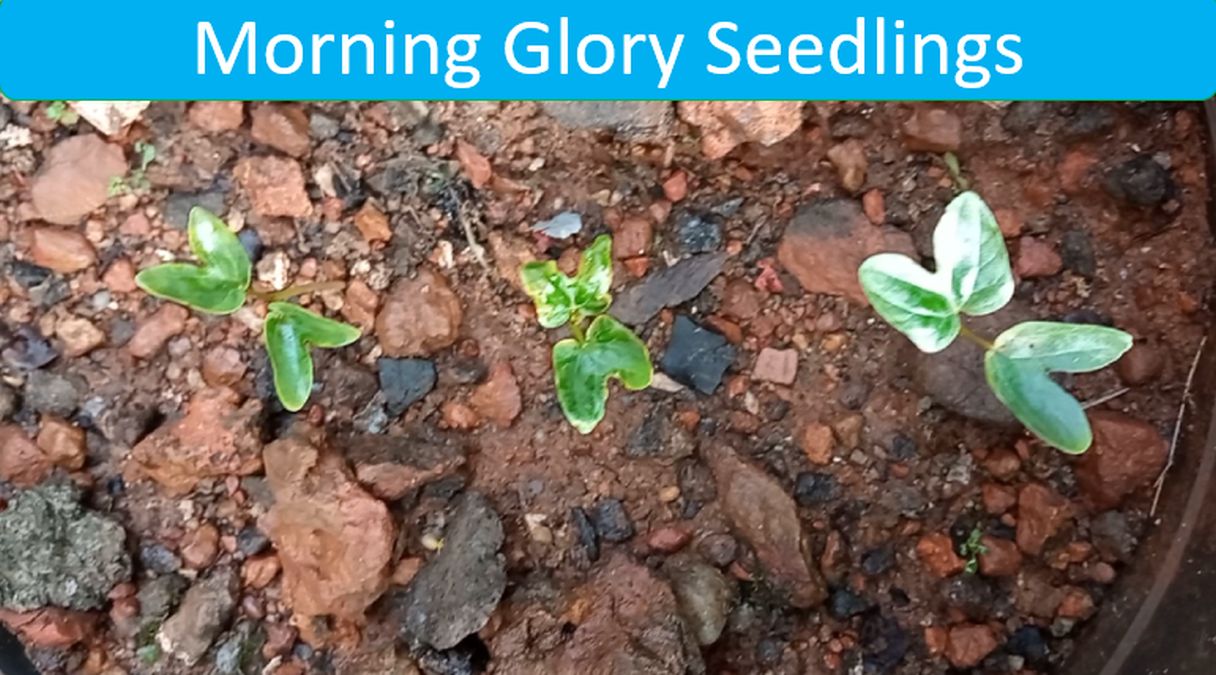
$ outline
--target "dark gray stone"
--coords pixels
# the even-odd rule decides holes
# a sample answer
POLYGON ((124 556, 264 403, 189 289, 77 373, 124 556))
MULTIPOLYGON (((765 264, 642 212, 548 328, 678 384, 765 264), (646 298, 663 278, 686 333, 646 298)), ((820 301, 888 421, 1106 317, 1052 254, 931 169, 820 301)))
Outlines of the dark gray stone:
POLYGON ((1061 235, 1060 248, 1060 255, 1065 267, 1086 278, 1093 278, 1096 273, 1096 259, 1091 240, 1088 234, 1081 230, 1071 230, 1061 235))
POLYGON ((832 474, 808 471, 799 473, 795 480, 794 496, 797 503, 803 506, 812 506, 824 504, 835 500, 839 495, 839 487, 835 478, 832 474))
POLYGON ((1142 154, 1115 167, 1108 172, 1106 184, 1108 191, 1117 198, 1137 206, 1148 207, 1160 204, 1174 195, 1175 186, 1169 172, 1150 155, 1142 154))
POLYGON ((396 417, 402 414, 407 408, 427 395, 436 385, 437 374, 434 362, 429 360, 416 358, 380 358, 377 363, 379 384, 380 391, 383 393, 387 412, 390 417, 396 417))
POLYGON ((699 326, 686 316, 682 315, 676 317, 670 341, 661 363, 662 370, 673 379, 706 395, 714 393, 726 371, 733 364, 736 354, 735 349, 722 335, 699 326))
POLYGON ((178 603, 190 583, 184 578, 176 574, 169 574, 154 578, 142 584, 136 596, 140 605, 140 619, 142 625, 158 624, 168 617, 178 603))
POLYGON ((158 543, 152 543, 141 546, 140 553, 140 561, 144 569, 148 570, 160 575, 175 573, 181 569, 181 559, 165 546, 158 543))
POLYGON ((504 536, 501 520, 486 498, 479 493, 469 492, 460 498, 444 534, 444 547, 417 575, 395 604, 394 613, 400 622, 403 636, 439 650, 451 649, 468 636, 482 629, 497 606, 506 587, 506 576, 503 557, 499 552, 504 536))
POLYGON ((79 407, 87 391, 87 385, 83 379, 78 376, 70 376, 44 371, 35 371, 30 373, 25 386, 24 401, 28 407, 39 413, 56 415, 62 417, 70 417, 79 407))
POLYGON ((871 605, 865 598, 847 588, 842 588, 834 591, 831 595, 829 602, 829 610, 833 617, 839 620, 846 620, 868 611, 871 605))
POLYGON ((626 541, 633 537, 635 533, 635 529, 631 519, 620 500, 612 498, 604 498, 597 501, 590 512, 590 516, 600 540, 612 543, 618 543, 626 541))
POLYGON ((340 125, 338 121, 324 114, 314 112, 310 115, 309 122, 310 135, 317 140, 327 140, 336 137, 340 130, 340 125))
POLYGON ((8 420, 17 409, 18 403, 16 392, 6 384, 0 382, 0 422, 8 420))
POLYGON ((186 229, 190 211, 196 206, 201 207, 222 218, 227 213, 226 192, 216 189, 199 192, 185 192, 175 191, 166 198, 163 213, 166 224, 177 229, 186 229))
POLYGON ((78 502, 79 495, 72 485, 47 484, 17 494, 6 510, 0 512, 0 606, 18 611, 26 611, 46 606, 53 606, 81 610, 99 609, 105 605, 107 595, 114 586, 130 578, 131 563, 124 546, 125 533, 121 525, 99 514, 83 509, 78 502))
POLYGON ((39 286, 52 278, 53 274, 50 269, 31 263, 19 260, 16 260, 11 263, 9 272, 17 283, 26 289, 30 289, 39 286))
POLYGON ((624 323, 638 326, 648 321, 664 308, 677 306, 695 298, 721 271, 726 260, 726 254, 717 253, 690 257, 670 267, 648 275, 645 279, 627 288, 617 296, 609 313, 624 323))
POLYGON ((698 215, 685 215, 676 225, 676 240, 677 248, 682 254, 691 255, 717 252, 721 248, 723 239, 723 229, 720 220, 714 216, 698 215))
POLYGON ((1036 132, 1048 118, 1051 112, 1051 103, 1035 101, 1020 101, 1009 104, 1001 121, 1002 127, 1010 133, 1019 136, 1036 132))

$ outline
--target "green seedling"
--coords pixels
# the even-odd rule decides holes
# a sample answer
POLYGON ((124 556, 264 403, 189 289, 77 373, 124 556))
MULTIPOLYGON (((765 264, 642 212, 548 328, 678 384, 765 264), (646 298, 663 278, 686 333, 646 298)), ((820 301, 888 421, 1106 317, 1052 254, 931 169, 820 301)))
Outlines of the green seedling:
POLYGON ((966 561, 964 571, 968 574, 975 574, 979 568, 979 557, 987 553, 988 551, 987 547, 982 544, 983 530, 977 526, 971 530, 966 541, 961 545, 959 553, 966 561))
POLYGON ((628 390, 641 390, 650 386, 653 376, 653 368, 646 345, 626 326, 605 313, 611 304, 610 288, 612 280, 611 238, 603 234, 582 255, 576 275, 572 278, 561 272, 554 261, 526 263, 521 269, 521 278, 526 292, 534 301, 539 322, 543 327, 553 329, 569 324, 572 337, 558 342, 553 348, 552 356, 558 400, 567 419, 580 433, 589 434, 605 416, 609 380, 618 378, 628 390))
POLYGON ((264 326, 264 339, 273 372, 276 392, 285 409, 295 412, 303 408, 310 395, 314 379, 310 348, 339 348, 355 342, 361 334, 358 328, 325 317, 286 301, 299 295, 341 288, 342 283, 323 283, 294 286, 274 293, 264 293, 250 287, 252 265, 247 253, 237 237, 221 219, 204 209, 196 207, 189 214, 188 235, 190 247, 199 264, 169 263, 145 269, 136 276, 137 285, 153 296, 175 302, 208 314, 224 315, 233 313, 245 304, 248 294, 269 303, 264 326))
POLYGON ((859 270, 860 284, 877 313, 927 354, 943 351, 960 335, 984 349, 985 378, 996 396, 1028 430, 1050 445, 1071 454, 1083 453, 1092 443, 1091 428, 1081 404, 1050 377, 1051 373, 1080 373, 1098 370, 1118 360, 1132 345, 1132 336, 1120 330, 1101 326, 1035 321, 1017 324, 992 340, 976 334, 964 325, 961 317, 988 315, 1002 308, 1012 299, 1014 284, 1007 249, 993 213, 975 192, 963 192, 950 203, 934 231, 933 243, 936 271, 930 272, 905 255, 887 253, 875 255, 864 261, 859 270))
POLYGON ((962 169, 959 158, 952 152, 946 152, 942 157, 951 176, 953 183, 958 191, 963 192, 969 190, 969 182, 962 173, 962 169))
POLYGON ((48 119, 64 126, 74 126, 79 120, 79 114, 65 101, 53 101, 46 106, 45 110, 45 114, 48 119))
POLYGON ((146 192, 151 186, 146 174, 147 169, 157 156, 157 150, 153 144, 142 141, 138 141, 133 145, 138 159, 138 164, 125 176, 116 176, 111 179, 108 188, 109 196, 114 197, 129 193, 146 192))

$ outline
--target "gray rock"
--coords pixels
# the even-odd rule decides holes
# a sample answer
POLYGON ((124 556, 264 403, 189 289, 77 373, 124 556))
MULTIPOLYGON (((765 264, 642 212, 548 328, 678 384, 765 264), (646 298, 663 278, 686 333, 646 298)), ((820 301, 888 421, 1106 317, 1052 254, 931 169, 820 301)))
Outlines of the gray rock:
POLYGON ((209 577, 194 584, 186 593, 179 608, 160 628, 157 638, 162 649, 190 666, 197 663, 206 653, 212 643, 230 621, 239 596, 239 577, 233 569, 225 567, 217 570, 209 577))
POLYGON ((189 585, 186 579, 176 574, 169 574, 154 578, 142 584, 137 594, 137 598, 139 602, 141 623, 145 625, 159 623, 169 616, 170 612, 175 608, 183 593, 189 585))
POLYGON ((663 564, 663 571, 669 580, 685 623, 690 629, 700 645, 704 647, 714 644, 721 636, 736 598, 735 585, 717 569, 690 555, 682 554, 670 558, 663 564))
POLYGON ((7 421, 16 410, 18 404, 16 393, 13 389, 0 381, 0 422, 7 421))
POLYGON ((541 103, 544 111, 566 126, 579 129, 608 130, 628 139, 640 140, 661 138, 668 134, 674 120, 674 108, 669 101, 550 101, 541 103))
MULTIPOLYGON (((984 351, 977 345, 959 336, 951 346, 937 354, 922 354, 909 344, 905 348, 912 365, 912 378, 918 389, 938 404, 956 414, 980 421, 1006 426, 1017 425, 1016 420, 992 392, 987 383, 983 367, 984 351)), ((1033 313, 1015 301, 995 314, 981 317, 967 317, 967 325, 978 334, 992 339, 1014 324, 1034 318, 1033 313)))
POLYGON ((721 248, 723 240, 723 227, 718 217, 707 215, 694 215, 690 214, 681 218, 676 226, 676 243, 679 251, 683 254, 699 254, 716 252, 721 248))
POLYGON ((310 115, 309 124, 310 135, 319 140, 327 140, 336 137, 340 130, 340 125, 338 121, 326 115, 314 112, 310 115))
POLYGON ((1111 169, 1107 174, 1106 187, 1113 196, 1137 206, 1147 207, 1157 205, 1172 197, 1176 190, 1174 183, 1169 171, 1147 154, 1141 154, 1111 169))
POLYGON ((1138 538, 1131 525, 1128 518, 1122 513, 1117 511, 1107 511, 1094 518, 1090 530, 1094 546, 1103 559, 1112 562, 1130 562, 1138 542, 1138 538))
POLYGON ((611 543, 619 543, 627 541, 635 535, 635 527, 621 500, 613 498, 602 498, 596 502, 589 514, 597 534, 601 540, 611 543))
POLYGON ((720 273, 726 260, 726 254, 717 253, 689 257, 670 267, 649 275, 643 280, 627 288, 617 296, 609 313, 624 323, 638 326, 648 321, 664 308, 676 306, 693 299, 720 273))
POLYGON ((714 393, 726 371, 734 361, 736 350, 722 335, 701 327, 686 316, 680 314, 676 319, 668 345, 661 362, 662 371, 681 384, 692 387, 703 394, 709 395, 714 393))
POLYGON ((401 622, 401 631, 404 636, 441 650, 451 649, 466 637, 482 629, 498 604, 506 587, 505 560, 499 552, 504 537, 501 519, 483 495, 470 491, 460 498, 444 535, 444 547, 435 558, 422 568, 399 600, 395 613, 401 622))
POLYGON ((384 397, 387 414, 391 417, 400 416, 407 408, 427 395, 436 385, 437 374, 434 362, 426 359, 414 358, 380 358, 377 363, 379 387, 384 397))
POLYGON ((197 206, 201 207, 222 218, 227 213, 226 192, 216 189, 199 192, 188 192, 176 191, 170 194, 166 199, 163 211, 163 216, 167 224, 177 229, 186 229, 190 211, 197 206))
POLYGON ((78 376, 67 376, 45 371, 33 371, 28 376, 24 391, 24 400, 27 406, 38 413, 69 417, 78 409, 87 391, 87 383, 78 376))
POLYGON ((74 486, 49 484, 18 493, 7 509, 0 513, 0 606, 19 611, 51 606, 82 610, 98 609, 105 605, 107 595, 114 586, 130 578, 132 564, 124 546, 125 532, 119 524, 99 514, 84 510, 78 502, 79 495, 74 486))
POLYGON ((217 646, 214 659, 215 672, 220 675, 232 675, 260 673, 265 664, 260 652, 260 645, 266 638, 254 624, 248 621, 241 621, 217 646))

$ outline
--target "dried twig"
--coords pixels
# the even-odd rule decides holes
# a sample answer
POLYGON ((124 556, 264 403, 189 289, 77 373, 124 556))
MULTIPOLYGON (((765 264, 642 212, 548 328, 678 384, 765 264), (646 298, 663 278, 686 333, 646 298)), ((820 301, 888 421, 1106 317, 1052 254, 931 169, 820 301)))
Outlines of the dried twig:
POLYGON ((1169 448, 1167 462, 1155 482, 1155 493, 1150 512, 1150 517, 1155 516, 1167 474, 1174 464, 1177 445, 1179 439, 1186 410, 1190 398, 1190 394, 1193 382, 1207 338, 1206 335, 1200 342, 1193 359, 1186 381, 1175 424, 1169 448))
POLYGON ((1131 390, 1127 387, 1123 387, 1103 395, 1093 400, 1087 401, 1082 404, 1082 409, 1089 409, 1108 402, 1117 398, 1125 394, 1131 390))
POLYGON ((456 214, 458 220, 463 230, 468 245, 471 252, 476 260, 481 266, 487 275, 492 275, 493 271, 486 258, 486 253, 485 249, 477 240, 472 225, 464 215, 463 209, 458 208, 456 214))

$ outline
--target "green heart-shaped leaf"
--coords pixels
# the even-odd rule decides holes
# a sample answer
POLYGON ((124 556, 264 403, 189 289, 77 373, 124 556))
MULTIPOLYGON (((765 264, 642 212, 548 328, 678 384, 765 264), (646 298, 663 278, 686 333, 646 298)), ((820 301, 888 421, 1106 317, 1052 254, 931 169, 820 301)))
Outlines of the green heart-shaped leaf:
POLYGON ((1131 348, 1133 343, 1133 337, 1124 331, 1103 326, 1036 321, 1019 324, 1002 333, 994 342, 994 348, 1008 358, 1016 360, 1033 359, 1049 372, 1083 373, 1097 370, 1113 363, 1131 348))
POLYGON ((998 351, 992 350, 985 354, 985 374, 990 386, 997 397, 1027 429, 1047 443, 1067 453, 1078 454, 1085 452, 1092 442, 1092 432, 1083 408, 1071 395, 1051 379, 1043 366, 1032 359, 1013 359, 998 351))
POLYGON ((524 264, 521 268, 521 278, 525 291, 534 301, 537 311, 538 320, 544 328, 556 328, 566 324, 573 318, 600 314, 607 310, 611 302, 610 290, 612 277, 611 236, 603 235, 596 239, 590 247, 582 253, 578 271, 573 279, 560 271, 554 261, 532 262, 524 264))
POLYGON ((1132 347, 1132 337, 1123 331, 1101 326, 1046 322, 1026 322, 1012 327, 997 337, 985 358, 985 372, 990 385, 997 396, 1029 430, 1051 445, 1069 453, 1078 454, 1087 450, 1092 440, 1091 430, 1081 405, 1048 375, 1052 372, 1084 373, 1093 371, 1113 363, 1132 347))
POLYGON ((948 286, 953 305, 964 313, 977 316, 995 312, 1009 302, 1013 295, 1014 285, 1007 249, 995 216, 983 200, 974 192, 964 192, 951 201, 937 225, 933 237, 934 255, 938 274, 949 280, 948 286))
POLYGON ((582 341, 571 339, 562 340, 553 347, 553 362, 559 403, 565 415, 574 427, 584 434, 590 433, 604 417, 610 379, 618 378, 627 389, 638 390, 649 387, 653 376, 653 368, 646 345, 627 327, 609 315, 600 315, 592 321, 582 341))
POLYGON ((569 277, 561 272, 554 261, 525 263, 521 268, 520 275, 526 293, 533 299, 537 312, 538 321, 544 328, 556 328, 566 324, 570 319, 575 305, 573 284, 569 277))
POLYGON ((153 296, 173 301, 211 314, 229 314, 240 308, 245 302, 245 295, 251 279, 251 263, 247 253, 237 237, 223 221, 205 209, 196 206, 189 214, 188 232, 190 248, 202 264, 171 263, 157 266, 141 271, 135 279, 138 286, 153 296))
POLYGON ((901 254, 887 253, 873 256, 864 261, 859 270, 859 279, 864 292, 877 313, 890 324, 906 336, 922 351, 929 353, 939 352, 951 344, 961 330, 959 317, 947 294, 949 290, 943 277, 929 272, 908 257, 901 254))
POLYGON ((276 392, 285 409, 294 412, 303 408, 311 393, 314 375, 310 347, 336 348, 348 345, 359 339, 361 333, 356 327, 329 319, 291 303, 273 302, 269 306, 264 326, 264 337, 272 368, 276 392))

